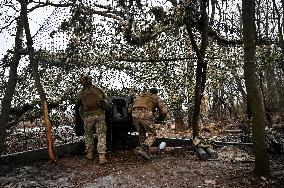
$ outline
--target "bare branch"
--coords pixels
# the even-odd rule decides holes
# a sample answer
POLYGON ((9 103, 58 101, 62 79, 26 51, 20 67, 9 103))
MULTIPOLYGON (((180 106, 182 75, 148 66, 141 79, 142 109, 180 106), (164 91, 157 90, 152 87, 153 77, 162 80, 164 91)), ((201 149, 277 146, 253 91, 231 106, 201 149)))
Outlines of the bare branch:
POLYGON ((4 30, 8 28, 12 25, 15 20, 16 22, 18 18, 17 18, 10 20, 10 22, 2 27, 0 29, 0 33, 4 31, 2 30, 4 30))
MULTIPOLYGON (((113 59, 116 61, 134 62, 132 63, 140 62, 149 62, 153 63, 157 62, 174 61, 179 61, 193 59, 199 59, 196 57, 179 57, 175 58, 171 58, 157 59, 133 59, 125 58, 127 59, 121 58, 113 59)), ((204 58, 211 59, 222 59, 219 57, 206 57, 204 58)))
POLYGON ((28 12, 32 12, 34 10, 38 8, 46 7, 46 6, 61 7, 67 7, 74 6, 74 3, 70 3, 60 4, 51 3, 48 1, 46 2, 40 2, 35 6, 29 9, 28 12))

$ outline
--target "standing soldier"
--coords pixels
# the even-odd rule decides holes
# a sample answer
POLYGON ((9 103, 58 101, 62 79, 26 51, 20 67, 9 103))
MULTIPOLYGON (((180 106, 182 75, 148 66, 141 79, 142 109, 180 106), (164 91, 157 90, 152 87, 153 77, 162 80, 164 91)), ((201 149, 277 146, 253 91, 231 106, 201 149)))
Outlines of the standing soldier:
POLYGON ((152 158, 152 157, 149 152, 149 148, 154 142, 156 138, 156 131, 154 121, 154 114, 157 109, 159 113, 159 119, 165 119, 167 115, 168 111, 165 104, 164 103, 157 94, 158 92, 157 88, 151 88, 149 92, 142 93, 142 94, 136 97, 135 98, 133 102, 132 109, 132 116, 134 125, 136 128, 139 134, 139 138, 140 146, 137 151, 139 155, 148 160, 152 158))
POLYGON ((80 115, 84 121, 85 137, 85 144, 87 153, 86 156, 87 159, 92 160, 94 159, 94 139, 93 135, 94 131, 94 127, 95 127, 98 140, 97 145, 97 149, 99 156, 99 164, 104 164, 108 162, 106 158, 106 134, 107 128, 105 120, 105 109, 108 102, 108 98, 104 91, 100 88, 93 85, 92 82, 92 78, 89 76, 81 75, 80 79, 80 83, 83 85, 83 89, 79 92, 77 100, 76 105, 80 106, 80 115))

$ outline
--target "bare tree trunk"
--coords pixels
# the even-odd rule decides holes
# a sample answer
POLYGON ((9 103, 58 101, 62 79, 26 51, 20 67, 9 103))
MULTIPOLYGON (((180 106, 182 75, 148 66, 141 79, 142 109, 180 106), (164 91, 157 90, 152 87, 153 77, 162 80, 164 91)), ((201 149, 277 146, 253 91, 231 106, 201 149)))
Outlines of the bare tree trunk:
POLYGON ((264 77, 262 72, 260 70, 259 77, 259 82, 260 90, 262 97, 263 102, 265 111, 265 116, 268 123, 270 127, 272 126, 273 122, 272 123, 271 111, 272 111, 268 104, 267 103, 266 94, 265 96, 264 81, 264 77))
MULTIPOLYGON (((283 28, 283 19, 281 22, 281 15, 277 6, 275 0, 272 0, 273 6, 277 16, 277 21, 278 31, 279 41, 280 47, 282 51, 282 54, 280 55, 281 59, 281 61, 279 61, 279 63, 281 67, 283 72, 284 72, 284 64, 283 60, 284 56, 284 45, 283 28)), ((282 4, 281 8, 283 9, 284 12, 284 1, 282 0, 281 1, 281 6, 282 4)))
MULTIPOLYGON (((213 95, 212 98, 213 96, 212 102, 212 106, 210 114, 210 116, 212 116, 216 121, 220 115, 220 103, 217 97, 217 95, 213 95)), ((216 88, 214 92, 213 90, 213 93, 217 93, 218 91, 216 88)))
POLYGON ((10 63, 10 67, 9 74, 8 82, 2 102, 1 106, 0 123, 0 156, 1 156, 4 150, 5 141, 6 137, 6 132, 7 126, 9 119, 9 110, 11 107, 11 103, 14 93, 17 81, 17 69, 21 58, 20 55, 20 51, 22 48, 22 41, 21 37, 23 30, 22 18, 22 14, 21 14, 17 22, 17 30, 15 38, 14 56, 13 57, 12 63, 10 63))
POLYGON ((247 100, 247 95, 244 89, 243 88, 241 81, 241 80, 237 75, 237 74, 233 69, 232 73, 235 79, 237 85, 238 91, 240 91, 241 94, 243 99, 243 103, 245 107, 245 111, 246 113, 247 119, 250 119, 251 118, 251 114, 252 114, 250 105, 247 100))
POLYGON ((229 106, 231 105, 226 102, 225 101, 225 100, 218 96, 219 95, 215 92, 213 92, 213 96, 220 101, 220 102, 224 107, 224 111, 226 107, 227 108, 230 114, 230 118, 232 118, 231 115, 232 117, 232 112, 237 120, 238 118, 238 116, 236 112, 231 106, 229 106))
POLYGON ((173 101, 174 108, 173 113, 175 125, 175 130, 179 131, 183 131, 185 129, 184 118, 184 114, 182 108, 182 101, 179 99, 175 99, 174 103, 173 101))
POLYGON ((252 136, 254 149, 255 161, 255 174, 258 176, 265 176, 269 175, 269 161, 267 151, 265 147, 265 117, 263 104, 261 96, 260 91, 257 85, 256 72, 255 55, 256 51, 255 44, 255 0, 242 0, 243 39, 244 43, 244 74, 245 82, 247 93, 247 98, 252 108, 252 136))
POLYGON ((46 137, 48 152, 49 156, 52 161, 56 161, 56 157, 53 146, 52 133, 52 126, 49 119, 48 112, 48 108, 46 96, 45 92, 42 86, 40 81, 40 77, 38 73, 38 63, 35 59, 34 56, 34 52, 33 43, 30 31, 27 13, 27 6, 26 1, 21 1, 21 9, 23 16, 23 20, 26 37, 29 56, 30 62, 32 69, 33 76, 35 80, 35 84, 38 92, 40 96, 42 108, 44 119, 46 133, 46 137))
POLYGON ((192 118, 193 138, 194 138, 199 135, 198 126, 198 122, 199 118, 201 101, 202 97, 205 87, 206 78, 207 70, 207 62, 204 60, 205 56, 206 49, 208 45, 208 19, 206 10, 207 2, 208 1, 201 1, 201 8, 202 14, 200 19, 201 27, 200 31, 201 33, 201 38, 202 36, 201 42, 200 49, 198 48, 191 26, 187 23, 186 26, 192 46, 198 58, 197 62, 196 75, 195 87, 194 96, 194 105, 192 118))
MULTIPOLYGON (((283 74, 284 72, 284 60, 283 62, 284 56, 284 38, 283 33, 284 27, 283 23, 284 19, 283 15, 284 11, 284 2, 283 0, 279 1, 281 2, 281 8, 278 8, 275 0, 272 0, 274 10, 276 14, 277 23, 278 31, 279 45, 282 51, 282 52, 280 55, 280 61, 278 61, 279 66, 282 70, 283 74), (282 9, 282 12, 279 11, 282 9)), ((284 99, 283 95, 284 93, 282 88, 278 88, 277 87, 280 98, 279 96, 279 103, 278 108, 280 109, 281 115, 283 118, 284 110, 284 99)))

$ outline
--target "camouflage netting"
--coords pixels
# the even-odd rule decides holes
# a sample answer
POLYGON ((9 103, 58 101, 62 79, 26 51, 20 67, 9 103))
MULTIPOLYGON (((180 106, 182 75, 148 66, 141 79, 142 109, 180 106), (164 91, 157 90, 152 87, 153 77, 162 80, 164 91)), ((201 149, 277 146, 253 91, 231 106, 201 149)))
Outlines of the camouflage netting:
MULTIPOLYGON (((200 15, 199 1, 176 1, 149 1, 106 1, 103 5, 97 4, 97 1, 82 0, 84 1, 70 1, 74 5, 67 7, 56 7, 33 37, 36 59, 39 64, 39 72, 42 84, 47 95, 52 123, 56 131, 61 126, 74 126, 72 122, 74 103, 77 94, 80 89, 79 78, 81 74, 91 75, 94 83, 104 89, 109 96, 124 95, 131 95, 154 86, 159 89, 159 94, 167 103, 171 110, 182 107, 189 110, 193 105, 193 100, 195 80, 195 70, 197 62, 196 54, 193 49, 185 23, 192 25, 194 39, 199 44, 201 40, 199 24, 200 15)), ((235 114, 237 119, 243 115, 246 107, 243 77, 243 55, 242 46, 237 43, 229 47, 220 45, 217 41, 225 37, 235 40, 241 36, 240 15, 236 2, 232 0, 218 4, 221 12, 220 20, 209 19, 211 30, 205 61, 208 65, 208 70, 205 94, 209 99, 208 105, 212 110, 207 113, 206 118, 235 114), (233 107, 228 110, 228 105, 233 107)), ((12 108, 9 126, 9 134, 14 133, 20 122, 29 122, 34 125, 36 121, 42 117, 39 97, 37 93, 25 45, 24 44, 18 72, 18 81, 15 94, 12 103, 12 108)), ((261 47, 257 49, 258 63, 261 69, 270 69, 276 76, 271 85, 267 85, 266 93, 276 87, 275 83, 281 86, 284 73, 280 71, 280 64, 275 62, 280 53, 279 48, 272 45, 270 49, 261 47), (270 53, 269 57, 264 54, 270 53)), ((7 84, 7 74, 13 54, 8 54, 1 63, 3 69, 0 69, 1 100, 7 84)), ((281 97, 275 98, 271 97, 267 101, 271 103, 274 110, 281 101, 281 97)), ((275 38, 275 32, 269 32, 271 39, 275 38)), ((275 22, 271 19, 271 27, 275 30, 275 22)), ((262 24, 259 29, 262 35, 264 31, 262 24)), ((68 0, 60 0, 62 4, 68 0)), ((270 73, 265 75, 269 79, 270 73)), ((44 125, 40 124, 41 129, 44 125)))

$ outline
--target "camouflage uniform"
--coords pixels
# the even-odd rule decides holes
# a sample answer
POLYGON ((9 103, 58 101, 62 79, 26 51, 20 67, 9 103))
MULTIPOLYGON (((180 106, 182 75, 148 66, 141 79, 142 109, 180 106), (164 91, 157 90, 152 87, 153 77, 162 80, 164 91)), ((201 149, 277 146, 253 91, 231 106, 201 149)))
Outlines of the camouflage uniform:
POLYGON ((95 149, 94 148, 94 136, 93 138, 94 128, 96 129, 97 138, 98 136, 97 149, 98 153, 106 153, 106 133, 107 129, 105 121, 105 115, 103 114, 101 115, 86 115, 84 118, 85 139, 86 149, 87 151, 95 149))
POLYGON ((138 153, 147 159, 150 159, 151 157, 149 153, 149 148, 154 142, 156 138, 156 131, 154 121, 154 114, 156 109, 158 109, 159 114, 160 118, 165 118, 168 112, 166 105, 164 103, 157 94, 146 92, 141 95, 136 97, 133 102, 132 109, 132 114, 134 126, 135 126, 139 134, 139 140, 141 147, 140 149, 139 147, 138 153), (146 136, 146 133, 148 133, 148 136, 146 136))
POLYGON ((80 105, 80 112, 81 116, 84 121, 85 137, 85 142, 87 154, 87 158, 89 159, 93 159, 94 141, 93 132, 94 134, 94 127, 96 130, 97 137, 98 139, 97 146, 97 150, 99 154, 100 164, 106 163, 108 161, 105 159, 106 149, 106 134, 107 128, 105 120, 105 112, 103 108, 102 104, 104 101, 108 101, 108 98, 104 91, 100 88, 94 86, 86 79, 90 79, 90 77, 88 78, 81 78, 81 82, 83 86, 83 88, 78 95, 77 102, 76 100, 76 105, 80 105), (85 109, 87 105, 83 104, 91 100, 97 100, 99 105, 96 106, 92 108, 85 109), (87 90, 92 90, 97 92, 101 94, 100 95, 96 97, 97 96, 89 97, 84 94, 89 91, 87 90))

